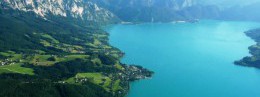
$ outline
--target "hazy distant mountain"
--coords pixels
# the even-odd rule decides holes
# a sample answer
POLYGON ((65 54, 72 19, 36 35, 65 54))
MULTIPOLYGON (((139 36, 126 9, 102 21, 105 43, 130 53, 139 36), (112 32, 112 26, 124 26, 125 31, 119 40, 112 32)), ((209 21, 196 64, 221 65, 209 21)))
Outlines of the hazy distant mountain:
POLYGON ((239 6, 237 5, 241 6, 248 5, 258 2, 260 2, 260 0, 196 0, 199 2, 203 4, 212 4, 210 5, 214 4, 212 5, 218 5, 224 7, 239 6))
POLYGON ((216 6, 208 5, 203 5, 198 2, 195 0, 89 0, 93 2, 94 2, 103 7, 106 8, 115 14, 120 18, 125 21, 146 22, 167 22, 177 20, 185 20, 201 18, 215 17, 218 16, 218 9, 216 6))
POLYGON ((260 0, 252 0, 248 1, 240 0, 220 0, 216 1, 210 0, 204 1, 206 0, 46 0, 1 0, 0 5, 2 9, 9 9, 18 10, 26 12, 33 12, 39 16, 45 18, 61 17, 66 17, 71 18, 71 20, 85 24, 92 24, 89 22, 98 22, 102 23, 109 22, 117 22, 121 20, 128 22, 169 22, 177 20, 207 19, 233 19, 240 20, 238 19, 253 20, 257 20, 258 12, 250 9, 258 9, 258 5, 254 2, 260 1, 260 0))
POLYGON ((260 21, 260 10, 259 12, 260 6, 259 7, 260 3, 260 2, 256 3, 255 3, 243 6, 233 6, 225 9, 221 12, 221 16, 220 19, 229 20, 243 20, 256 21, 260 21))

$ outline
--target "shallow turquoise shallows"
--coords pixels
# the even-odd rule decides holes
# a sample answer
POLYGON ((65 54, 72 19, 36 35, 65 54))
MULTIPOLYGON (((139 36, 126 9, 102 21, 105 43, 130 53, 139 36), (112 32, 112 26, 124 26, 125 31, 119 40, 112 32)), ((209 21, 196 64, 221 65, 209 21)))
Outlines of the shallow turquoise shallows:
POLYGON ((260 69, 237 66, 233 64, 234 61, 240 59, 245 56, 249 55, 248 47, 256 43, 243 33, 243 32, 250 29, 260 27, 260 23, 248 22, 220 21, 214 20, 203 20, 198 23, 173 23, 149 24, 127 25, 116 25, 108 29, 110 36, 110 43, 127 54, 125 56, 122 60, 123 63, 140 65, 154 71, 155 75, 150 79, 142 80, 133 82, 129 93, 126 97, 260 97, 260 69))

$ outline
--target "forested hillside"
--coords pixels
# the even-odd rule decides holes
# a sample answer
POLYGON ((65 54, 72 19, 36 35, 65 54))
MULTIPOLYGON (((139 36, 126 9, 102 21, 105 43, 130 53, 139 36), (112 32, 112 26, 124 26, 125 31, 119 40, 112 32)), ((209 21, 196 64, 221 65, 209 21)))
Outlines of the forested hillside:
MULTIPOLYGON (((0 16, 0 79, 1 77, 0 84, 1 88, 0 95, 2 97, 122 97, 129 91, 129 82, 135 80, 151 77, 152 72, 139 66, 127 65, 120 63, 120 58, 124 55, 120 50, 108 44, 108 33, 99 28, 104 24, 120 21, 108 11, 101 9, 97 11, 97 7, 92 9, 86 9, 97 6, 89 3, 84 3, 90 5, 83 10, 90 10, 85 13, 92 12, 93 17, 85 18, 83 13, 72 12, 64 11, 67 16, 61 16, 62 12, 60 9, 45 7, 46 2, 42 2, 34 3, 11 0, 7 2, 1 1, 0 16), (42 13, 36 13, 39 11, 33 11, 40 8, 43 10, 42 13), (35 6, 38 4, 42 4, 37 7, 35 6)), ((85 2, 80 2, 75 0, 74 3, 80 4, 85 2)), ((55 1, 47 1, 53 4, 58 3, 55 1)), ((66 0, 62 3, 71 3, 71 2, 66 0)), ((57 8, 62 6, 56 6, 57 8)))
MULTIPOLYGON (((129 65, 119 62, 124 55, 124 53, 109 44, 108 39, 109 34, 102 29, 102 27, 111 24, 130 22, 136 23, 153 22, 191 21, 201 19, 245 20, 259 20, 257 10, 253 11, 248 9, 258 9, 257 4, 246 7, 235 7, 233 11, 232 7, 223 10, 218 5, 202 4, 197 0, 1 0, 0 3, 0 90, 0 97, 122 97, 126 95, 129 90, 129 82, 137 80, 147 78, 152 76, 153 72, 140 66, 133 65, 129 65), (230 13, 232 17, 241 16, 236 18, 231 18, 225 15, 230 13), (241 11, 249 13, 247 14, 241 14, 241 11)), ((242 65, 258 67, 258 64, 251 65, 254 63, 259 63, 259 57, 258 44, 249 48, 254 56, 245 58, 237 63, 242 65)), ((257 29, 246 33, 258 42, 259 35, 252 32, 259 32, 257 29)))

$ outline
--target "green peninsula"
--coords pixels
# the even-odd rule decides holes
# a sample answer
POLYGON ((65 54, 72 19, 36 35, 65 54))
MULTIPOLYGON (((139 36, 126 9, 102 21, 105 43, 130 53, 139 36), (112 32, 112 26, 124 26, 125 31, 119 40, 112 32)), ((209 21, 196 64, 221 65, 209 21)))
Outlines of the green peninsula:
POLYGON ((253 39, 256 43, 256 44, 249 47, 250 53, 253 56, 248 56, 243 58, 243 59, 240 60, 235 62, 235 64, 243 66, 253 67, 260 68, 260 29, 255 29, 245 32, 245 34, 253 39))

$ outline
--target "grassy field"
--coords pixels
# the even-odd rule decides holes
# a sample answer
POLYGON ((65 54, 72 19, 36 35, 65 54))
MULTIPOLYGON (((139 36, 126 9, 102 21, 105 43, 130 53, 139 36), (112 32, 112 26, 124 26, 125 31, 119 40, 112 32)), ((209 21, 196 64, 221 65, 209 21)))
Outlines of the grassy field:
MULTIPOLYGON (((54 47, 54 48, 62 50, 66 52, 73 53, 78 53, 83 51, 84 49, 82 46, 69 44, 59 42, 58 40, 47 34, 39 34, 44 38, 39 41, 41 41, 40 43, 46 47, 54 47)), ((75 40, 79 40, 81 39, 77 39, 75 40)))
POLYGON ((58 57, 50 55, 37 55, 33 56, 32 61, 30 61, 30 63, 35 64, 41 65, 44 66, 50 66, 55 64, 56 63, 61 62, 74 60, 78 58, 81 59, 85 59, 89 58, 89 55, 69 55, 61 57, 58 57), (55 61, 49 61, 48 59, 52 57, 55 57, 55 61))
POLYGON ((117 69, 122 70, 124 69, 122 65, 121 66, 119 62, 117 62, 117 64, 115 66, 117 69))
POLYGON ((45 38, 52 40, 50 41, 57 44, 60 43, 60 42, 51 36, 47 34, 42 34, 41 36, 45 38))
POLYGON ((34 73, 33 69, 29 68, 27 68, 21 67, 21 64, 14 64, 12 65, 0 66, 0 74, 5 73, 18 73, 23 74, 34 75, 34 73))
POLYGON ((108 91, 110 90, 110 86, 112 82, 113 83, 111 79, 109 77, 105 76, 100 73, 79 73, 74 77, 70 78, 65 81, 65 82, 69 83, 76 84, 75 81, 76 83, 76 78, 79 79, 86 79, 91 82, 102 87, 108 91))
MULTIPOLYGON (((42 53, 36 54, 20 54, 13 52, 0 52, 0 54, 6 57, 5 59, 0 59, 0 62, 5 62, 8 58, 8 63, 11 63, 12 65, 6 64, 8 65, 0 66, 0 74, 7 73, 16 73, 23 74, 34 75, 34 70, 30 68, 21 67, 22 64, 27 63, 40 66, 52 66, 56 63, 70 61, 77 59, 81 59, 90 60, 95 64, 97 64, 97 66, 102 65, 103 65, 102 61, 98 58, 93 58, 89 56, 91 55, 87 55, 76 53, 83 49, 81 46, 63 44, 59 45, 55 44, 60 44, 59 41, 50 36, 50 35, 45 34, 41 36, 48 39, 49 40, 42 40, 41 43, 45 46, 49 47, 47 46, 53 47, 64 50, 64 51, 69 50, 71 54, 69 55, 58 56, 56 55, 44 55, 45 53, 41 51, 38 51, 42 53), (54 60, 50 60, 50 58, 54 58, 54 60)), ((120 85, 121 81, 119 80, 112 80, 113 76, 106 76, 101 73, 79 73, 74 76, 64 81, 71 84, 81 84, 80 82, 76 82, 82 79, 86 79, 90 82, 100 86, 104 88, 107 91, 116 91, 122 89, 120 85)), ((120 53, 117 51, 111 51, 107 49, 112 49, 112 47, 105 45, 102 45, 102 42, 97 39, 94 39, 93 43, 88 43, 89 46, 93 46, 95 48, 88 49, 94 52, 99 52, 103 50, 107 50, 106 54, 109 54, 115 57, 119 57, 117 53, 120 53), (104 49, 99 48, 102 46, 106 46, 102 48, 104 49)), ((117 69, 121 70, 124 68, 118 63, 114 65, 117 69)), ((103 36, 96 36, 99 37, 105 37, 105 35, 103 36)))
POLYGON ((115 91, 122 89, 122 87, 120 85, 120 80, 116 80, 113 85, 113 86, 112 90, 115 91))
MULTIPOLYGON (((0 54, 7 57, 7 59, 14 61, 17 61, 18 59, 18 62, 15 62, 20 64, 24 63, 28 63, 36 65, 46 66, 50 66, 53 65, 58 62, 61 62, 74 60, 78 58, 81 59, 85 59, 89 58, 89 55, 80 55, 82 54, 69 55, 61 57, 58 57, 54 55, 26 55, 26 57, 22 57, 24 56, 21 54, 16 54, 8 52, 0 52, 0 54), (55 57, 56 60, 54 61, 49 61, 48 59, 52 57, 55 57)), ((3 58, 2 61, 4 61, 3 58)))

